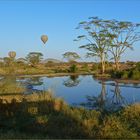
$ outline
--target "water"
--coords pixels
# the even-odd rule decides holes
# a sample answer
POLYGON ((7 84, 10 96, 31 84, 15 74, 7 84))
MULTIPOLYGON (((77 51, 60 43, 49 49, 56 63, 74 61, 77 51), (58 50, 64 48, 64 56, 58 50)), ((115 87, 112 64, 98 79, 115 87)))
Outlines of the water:
MULTIPOLYGON (((140 84, 131 84, 117 83, 114 81, 104 81, 95 79, 93 76, 89 75, 87 76, 72 76, 54 77, 48 78, 50 77, 42 77, 22 78, 17 78, 13 80, 10 79, 12 82, 18 85, 19 83, 26 88, 26 90, 25 94, 30 94, 35 91, 36 92, 47 90, 49 90, 53 91, 54 96, 63 98, 67 103, 73 106, 83 106, 87 108, 99 109, 107 109, 112 110, 117 109, 124 106, 135 103, 139 103, 140 101, 140 84)), ((4 80, 6 81, 7 79, 1 79, 0 82, 1 84, 4 80)))

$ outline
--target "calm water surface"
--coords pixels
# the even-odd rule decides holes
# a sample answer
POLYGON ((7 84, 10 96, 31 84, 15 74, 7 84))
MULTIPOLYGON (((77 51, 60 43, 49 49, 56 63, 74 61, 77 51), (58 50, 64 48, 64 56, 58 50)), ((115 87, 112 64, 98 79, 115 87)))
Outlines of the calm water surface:
POLYGON ((48 90, 48 89, 53 91, 54 96, 63 98, 68 104, 76 106, 82 106, 90 108, 101 109, 117 109, 124 106, 131 104, 140 102, 140 84, 129 84, 117 83, 114 81, 103 81, 95 79, 94 77, 90 75, 91 76, 74 76, 54 77, 50 77, 52 78, 46 77, 39 77, 16 79, 16 82, 21 83, 26 89, 26 93, 24 94, 30 94, 34 91, 38 92, 41 91, 48 90))

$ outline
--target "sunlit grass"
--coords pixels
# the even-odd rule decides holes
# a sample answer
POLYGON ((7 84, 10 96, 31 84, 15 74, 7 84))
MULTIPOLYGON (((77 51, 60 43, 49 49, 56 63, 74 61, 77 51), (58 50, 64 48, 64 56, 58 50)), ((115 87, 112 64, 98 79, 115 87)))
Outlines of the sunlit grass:
POLYGON ((15 96, 11 96, 11 101, 7 102, 2 102, 7 99, 5 97, 1 98, 0 105, 0 125, 2 126, 0 129, 0 138, 139 138, 140 134, 139 129, 140 131, 140 104, 136 104, 125 108, 117 112, 107 113, 94 110, 88 110, 88 109, 72 107, 68 105, 60 98, 56 98, 52 95, 51 91, 46 91, 48 92, 34 93, 29 95, 15 96))
POLYGON ((17 83, 15 78, 14 80, 13 77, 7 77, 9 78, 4 78, 0 80, 0 95, 3 94, 18 94, 19 93, 20 94, 25 92, 25 88, 20 85, 20 83, 17 83))

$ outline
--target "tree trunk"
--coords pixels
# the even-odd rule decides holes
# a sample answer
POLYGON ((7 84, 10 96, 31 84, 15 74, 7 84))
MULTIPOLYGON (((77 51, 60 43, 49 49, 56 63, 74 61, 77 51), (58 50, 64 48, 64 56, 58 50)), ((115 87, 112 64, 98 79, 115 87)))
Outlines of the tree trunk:
POLYGON ((102 54, 101 61, 101 73, 104 74, 105 70, 105 63, 103 57, 103 56, 102 54))
POLYGON ((117 57, 115 60, 116 70, 118 71, 120 69, 119 66, 119 59, 117 57))

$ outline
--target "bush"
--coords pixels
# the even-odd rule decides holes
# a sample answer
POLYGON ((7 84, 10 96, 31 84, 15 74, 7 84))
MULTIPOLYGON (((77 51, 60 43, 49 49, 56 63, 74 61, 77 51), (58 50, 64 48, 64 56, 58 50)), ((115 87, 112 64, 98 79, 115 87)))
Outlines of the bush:
POLYGON ((133 70, 130 72, 129 77, 135 80, 139 80, 140 78, 140 71, 136 69, 134 70, 133 70))
POLYGON ((140 62, 137 62, 136 66, 136 70, 137 68, 140 72, 140 62))
POLYGON ((88 64, 85 63, 82 68, 83 68, 84 71, 88 72, 89 70, 88 64))
POLYGON ((97 70, 101 69, 101 65, 98 63, 94 64, 93 63, 92 70, 95 71, 99 71, 97 70))
POLYGON ((111 72, 111 77, 114 78, 121 78, 123 73, 124 72, 118 71, 111 71, 110 74, 111 72))
POLYGON ((121 78, 124 79, 128 79, 129 77, 129 72, 127 71, 123 71, 125 72, 122 72, 121 78))
POLYGON ((112 71, 110 72, 111 74, 112 79, 113 78, 117 78, 128 79, 129 78, 135 80, 139 80, 140 78, 140 71, 137 69, 132 69, 134 70, 124 71, 112 71))
POLYGON ((78 71, 78 69, 76 65, 74 63, 71 67, 70 65, 69 72, 70 72, 74 73, 78 71))

